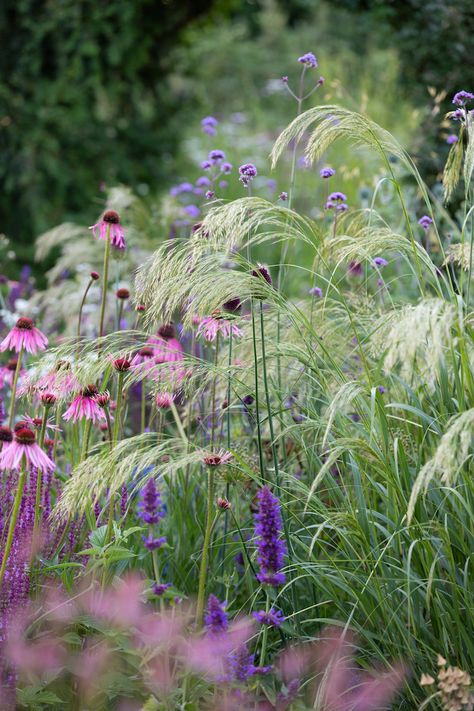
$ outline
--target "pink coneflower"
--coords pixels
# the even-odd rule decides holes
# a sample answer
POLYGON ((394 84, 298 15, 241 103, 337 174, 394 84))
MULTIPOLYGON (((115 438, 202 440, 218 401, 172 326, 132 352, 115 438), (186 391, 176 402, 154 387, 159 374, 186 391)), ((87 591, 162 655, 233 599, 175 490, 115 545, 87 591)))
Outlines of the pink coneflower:
POLYGON ((13 434, 12 430, 8 427, 4 426, 0 426, 0 451, 11 443, 13 439, 13 434))
POLYGON ((156 337, 150 338, 149 342, 152 346, 154 351, 154 356, 157 363, 175 362, 183 360, 183 347, 176 337, 176 330, 173 324, 163 324, 158 330, 156 337))
POLYGON ((48 343, 47 337, 37 328, 36 328, 32 319, 25 317, 20 317, 17 321, 15 325, 0 345, 0 351, 11 350, 18 352, 25 350, 30 353, 34 354, 38 351, 44 350, 48 343))
POLYGON ((170 408, 174 400, 174 395, 172 394, 163 392, 156 395, 155 400, 157 407, 161 409, 166 409, 170 408))
MULTIPOLYGON (((21 423, 15 424, 15 430, 19 429, 18 428, 18 424, 25 426, 30 429, 41 430, 43 423, 43 417, 35 417, 33 418, 28 415, 23 415, 21 423)), ((60 432, 61 428, 55 424, 53 419, 51 419, 46 421, 45 427, 45 431, 51 430, 52 431, 60 432)))
POLYGON ((56 467, 54 463, 38 445, 35 440, 35 433, 26 427, 23 427, 16 431, 12 442, 3 448, 0 457, 0 469, 19 469, 24 456, 29 467, 33 466, 44 471, 52 470, 56 467))
POLYGON ((105 419, 105 414, 97 401, 98 391, 97 387, 91 384, 84 388, 79 395, 75 397, 70 406, 63 415, 63 419, 76 421, 83 418, 90 419, 94 422, 105 419))
POLYGON ((58 362, 54 370, 42 376, 34 383, 27 377, 22 385, 18 390, 18 394, 22 396, 27 394, 36 393, 41 401, 44 393, 48 393, 54 395, 58 398, 70 397, 73 392, 77 392, 81 387, 78 381, 71 371, 71 364, 67 361, 62 360, 58 362))
POLYGON ((202 461, 205 465, 210 467, 214 467, 225 464, 232 460, 233 456, 230 452, 222 449, 216 452, 202 452, 202 461))
POLYGON ((223 317, 220 311, 216 309, 211 316, 205 318, 201 321, 197 330, 197 336, 204 336, 205 339, 209 341, 214 341, 219 333, 221 335, 225 338, 229 338, 230 335, 241 337, 243 335, 242 331, 234 322, 223 317))
POLYGON ((132 359, 131 364, 132 369, 145 373, 153 369, 155 365, 154 354, 154 350, 152 346, 144 346, 136 353, 132 359))
POLYGON ((99 239, 106 240, 109 227, 110 229, 110 241, 111 245, 119 249, 125 249, 124 231, 121 225, 119 216, 117 212, 113 210, 107 210, 99 222, 89 228, 93 231, 94 236, 99 236, 99 239))
MULTIPOLYGON (((14 357, 9 360, 6 365, 0 366, 0 388, 6 384, 10 387, 12 387, 17 366, 18 358, 14 357)), ((20 381, 26 370, 22 369, 20 371, 20 381)), ((18 394, 21 394, 19 387, 18 394)))
POLYGON ((112 364, 115 371, 123 373, 126 372, 130 369, 131 365, 131 361, 126 358, 120 358, 112 360, 112 364))

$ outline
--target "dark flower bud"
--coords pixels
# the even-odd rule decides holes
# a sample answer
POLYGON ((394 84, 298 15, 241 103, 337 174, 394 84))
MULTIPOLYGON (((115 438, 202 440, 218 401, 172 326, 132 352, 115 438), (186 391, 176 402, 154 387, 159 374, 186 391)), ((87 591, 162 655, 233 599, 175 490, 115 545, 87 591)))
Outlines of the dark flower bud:
POLYGON ((18 328, 24 330, 32 330, 34 327, 34 322, 32 319, 25 317, 21 317, 17 320, 16 324, 16 328, 18 328))
POLYGON ((125 372, 129 370, 131 366, 131 361, 126 358, 119 358, 113 361, 113 365, 114 369, 118 372, 125 372))
POLYGON ((129 299, 130 295, 129 289, 125 288, 119 288, 116 292, 116 296, 118 299, 125 300, 129 299))
POLYGON ((95 271, 92 271, 90 274, 91 279, 95 281, 99 279, 100 277, 99 273, 95 271))
POLYGON ((21 420, 16 423, 15 422, 14 429, 13 427, 15 433, 20 430, 24 428, 28 428, 28 423, 22 420, 21 420))
POLYGON ((116 224, 120 223, 120 218, 117 212, 113 210, 109 210, 104 213, 103 217, 103 221, 107 223, 116 224))
POLYGON ((15 439, 18 443, 23 444, 29 445, 35 443, 35 433, 27 427, 23 427, 15 431, 15 439))
POLYGON ((216 503, 217 503, 218 508, 222 509, 223 510, 229 510, 231 507, 231 503, 225 498, 218 498, 216 503))
POLYGON ((91 398, 97 396, 98 392, 98 390, 97 386, 93 384, 89 384, 89 385, 82 389, 82 396, 91 398))
POLYGON ((100 407, 104 408, 108 406, 110 402, 110 395, 108 391, 107 390, 98 394, 95 399, 97 403, 100 407))
POLYGON ((236 313, 240 311, 241 307, 241 300, 237 297, 227 301, 223 304, 222 308, 229 313, 236 313))
POLYGON ((272 279, 270 273, 268 269, 265 265, 258 264, 256 269, 252 271, 252 276, 260 278, 263 278, 268 285, 272 286, 272 279))
POLYGON ((3 442, 10 443, 13 439, 13 434, 12 430, 8 427, 4 426, 0 426, 0 443, 3 442))
POLYGON ((136 311, 139 312, 144 312, 146 310, 146 306, 144 304, 140 304, 136 306, 136 311))
POLYGON ((174 324, 170 323, 161 325, 158 329, 158 335, 162 337, 163 339, 168 340, 172 338, 176 338, 176 330, 174 324))
POLYGON ((46 406, 51 406, 55 404, 57 400, 57 396, 52 393, 46 392, 41 394, 41 402, 46 406))

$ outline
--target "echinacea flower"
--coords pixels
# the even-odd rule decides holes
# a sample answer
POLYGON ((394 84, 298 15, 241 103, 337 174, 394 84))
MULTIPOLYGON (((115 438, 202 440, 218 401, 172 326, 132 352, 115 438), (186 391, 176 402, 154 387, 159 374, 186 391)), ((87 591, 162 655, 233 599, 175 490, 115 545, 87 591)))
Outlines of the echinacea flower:
POLYGON ((433 222, 432 218, 427 215, 423 215, 418 221, 418 223, 426 232, 430 226, 433 222))
POLYGON ((5 426, 0 426, 0 451, 5 447, 12 442, 13 438, 13 432, 9 427, 5 426))
POLYGON ((229 338, 231 334, 240 338, 243 334, 242 330, 232 321, 223 317, 220 311, 216 310, 212 316, 204 318, 200 323, 197 330, 197 336, 202 336, 209 341, 215 341, 218 334, 222 335, 225 338, 229 338))
POLYGON ((260 624, 275 627, 279 627, 285 620, 285 618, 281 611, 272 608, 268 611, 262 610, 254 612, 253 616, 260 624))
POLYGON ((287 578, 281 570, 286 553, 286 544, 281 538, 282 522, 279 499, 272 494, 269 486, 263 486, 257 494, 258 504, 258 511, 255 515, 255 531, 257 542, 257 560, 260 570, 256 577, 260 583, 276 587, 283 584, 287 578))
POLYGON ((98 390, 96 386, 92 384, 84 388, 81 393, 74 398, 70 406, 62 416, 67 421, 72 419, 75 422, 83 418, 90 419, 93 423, 99 420, 106 419, 103 410, 97 402, 98 390))
POLYGON ((214 594, 209 595, 206 613, 204 619, 207 635, 212 638, 220 636, 228 630, 229 625, 227 613, 225 611, 225 603, 219 601, 219 600, 214 594))
POLYGON ((242 183, 244 187, 248 187, 250 183, 257 175, 257 169, 255 165, 251 163, 247 163, 249 164, 244 164, 239 167, 239 179, 242 183))
POLYGON ((48 338, 37 328, 36 328, 32 319, 26 317, 22 317, 17 320, 15 325, 10 331, 0 345, 0 351, 10 350, 14 350, 18 353, 21 350, 25 350, 29 353, 35 354, 38 351, 44 350, 48 344, 48 338))
POLYGON ((50 471, 55 468, 55 464, 46 454, 36 442, 35 433, 26 427, 23 427, 15 432, 13 439, 8 445, 3 448, 0 457, 0 469, 8 469, 19 470, 23 459, 30 468, 35 467, 44 471, 50 471))
POLYGON ((216 452, 202 452, 202 460, 205 465, 211 467, 216 467, 227 463, 232 460, 233 456, 230 452, 222 449, 216 452))
POLYGON ((149 338, 149 344, 153 347, 154 355, 157 363, 175 362, 183 360, 183 347, 176 337, 176 330, 173 324, 164 324, 159 327, 156 337, 149 338))
POLYGON ((120 218, 117 212, 113 210, 108 210, 98 222, 90 227, 94 235, 106 241, 108 232, 110 229, 110 244, 119 249, 125 249, 124 231, 120 223, 120 218))
POLYGON ((170 393, 161 392, 156 394, 155 399, 156 406, 160 409, 166 409, 170 408, 174 401, 174 395, 170 393))
POLYGON ((298 62, 309 68, 315 68, 319 65, 318 64, 317 60, 314 54, 310 52, 308 52, 298 58, 298 62))

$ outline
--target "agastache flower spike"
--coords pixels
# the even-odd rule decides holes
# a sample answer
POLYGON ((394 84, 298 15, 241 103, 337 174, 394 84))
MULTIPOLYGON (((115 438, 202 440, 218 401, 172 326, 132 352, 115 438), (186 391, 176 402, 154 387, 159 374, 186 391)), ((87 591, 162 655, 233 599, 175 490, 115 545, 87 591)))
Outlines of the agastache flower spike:
POLYGON ((120 218, 117 212, 113 210, 107 210, 99 222, 89 228, 93 231, 94 236, 98 237, 104 241, 107 237, 107 231, 110 226, 110 241, 111 245, 119 249, 125 249, 124 231, 120 223, 120 218))
POLYGON ((257 541, 257 560, 260 570, 256 577, 260 583, 270 585, 275 587, 283 584, 287 578, 281 570, 286 552, 286 544, 280 539, 282 524, 279 499, 272 494, 269 486, 264 486, 258 493, 259 510, 255 517, 256 526, 255 530, 257 541))
POLYGON ((15 325, 0 345, 0 351, 11 350, 18 352, 24 350, 30 353, 34 354, 38 351, 44 350, 48 344, 48 339, 39 329, 35 327, 33 319, 22 317, 17 320, 15 325))
POLYGON ((225 603, 221 603, 215 595, 211 594, 208 599, 207 609, 204 620, 208 637, 218 637, 227 631, 229 626, 227 613, 225 611, 225 603))
POLYGON ((165 515, 162 509, 162 505, 161 496, 156 486, 154 479, 150 477, 140 494, 140 502, 138 508, 138 515, 146 524, 156 524, 165 515))

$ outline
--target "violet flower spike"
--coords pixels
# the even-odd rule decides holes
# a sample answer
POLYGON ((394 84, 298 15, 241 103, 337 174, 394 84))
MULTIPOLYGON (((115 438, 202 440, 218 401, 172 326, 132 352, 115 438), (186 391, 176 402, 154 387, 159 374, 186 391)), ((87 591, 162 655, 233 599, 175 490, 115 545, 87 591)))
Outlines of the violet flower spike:
POLYGON ((258 512, 255 516, 255 532, 257 540, 257 562, 260 568, 257 578, 260 583, 276 587, 284 584, 287 576, 281 571, 287 551, 285 542, 281 540, 282 522, 279 498, 274 496, 268 486, 264 486, 257 494, 259 505, 258 512))

